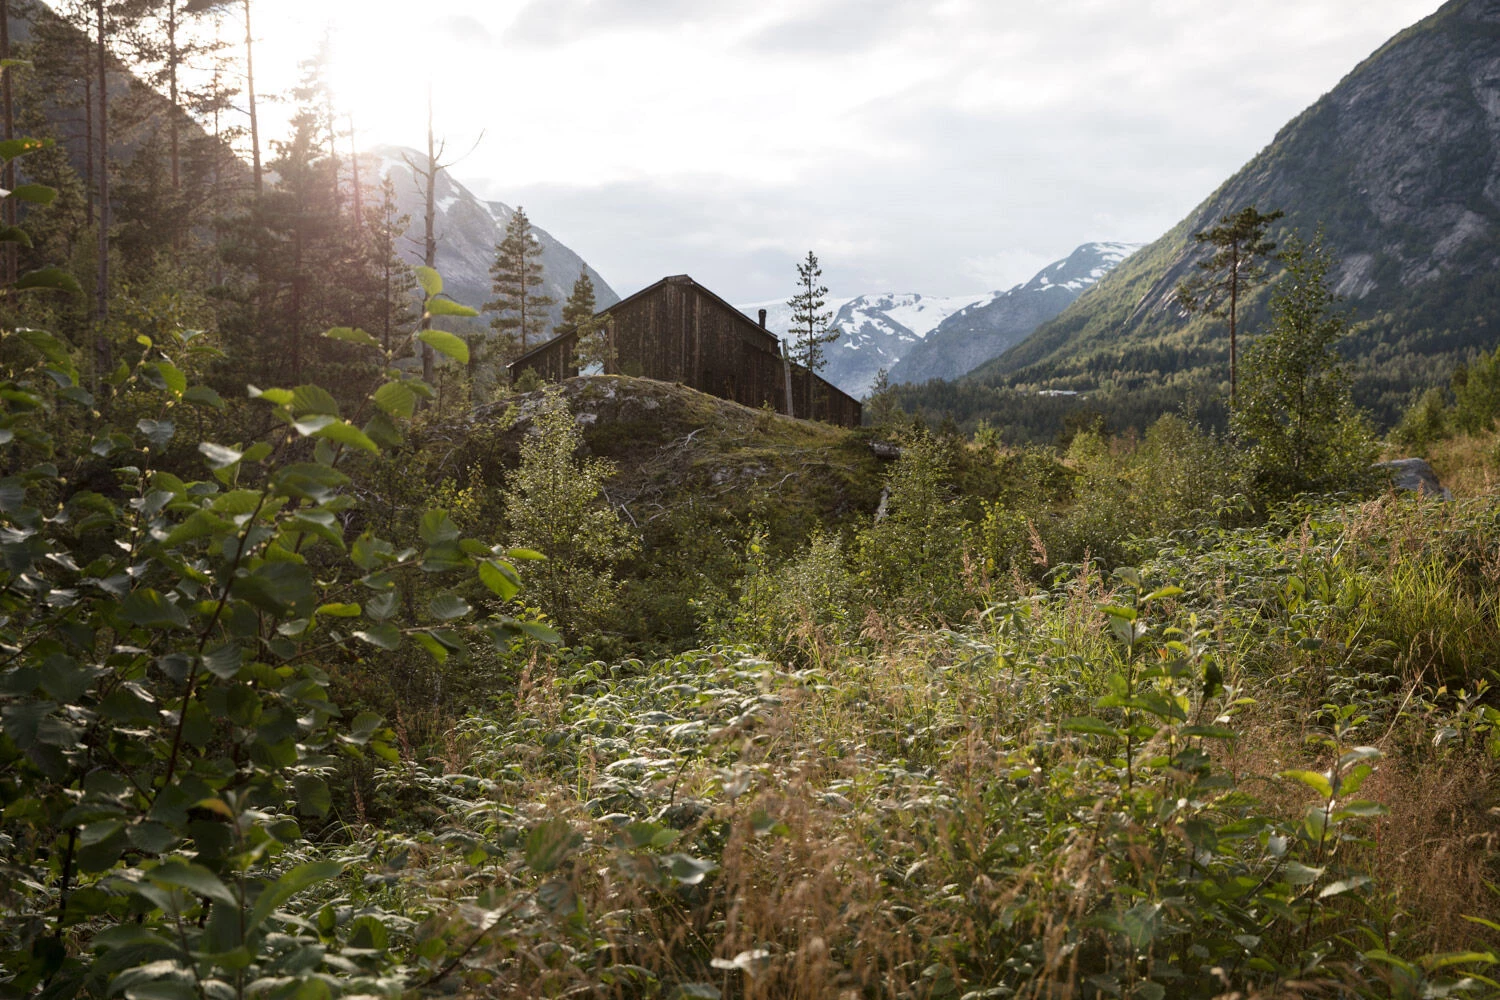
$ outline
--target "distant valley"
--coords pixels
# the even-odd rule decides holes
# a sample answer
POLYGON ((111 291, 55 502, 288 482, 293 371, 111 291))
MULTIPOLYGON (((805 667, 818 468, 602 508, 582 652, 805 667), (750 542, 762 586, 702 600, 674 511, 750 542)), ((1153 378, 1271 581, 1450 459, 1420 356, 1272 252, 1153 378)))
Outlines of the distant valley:
MULTIPOLYGON (((880 293, 828 300, 826 308, 835 314, 831 324, 843 334, 828 350, 828 364, 823 376, 853 396, 867 395, 879 371, 885 369, 892 383, 956 378, 995 357, 1058 314, 1135 250, 1137 244, 1088 242, 1063 259, 1049 264, 1031 279, 1008 290, 961 296, 940 297, 911 293, 880 293)), ((791 310, 784 300, 740 304, 741 310, 754 319, 761 308, 767 310, 767 327, 790 345, 796 341, 791 328, 791 310)))

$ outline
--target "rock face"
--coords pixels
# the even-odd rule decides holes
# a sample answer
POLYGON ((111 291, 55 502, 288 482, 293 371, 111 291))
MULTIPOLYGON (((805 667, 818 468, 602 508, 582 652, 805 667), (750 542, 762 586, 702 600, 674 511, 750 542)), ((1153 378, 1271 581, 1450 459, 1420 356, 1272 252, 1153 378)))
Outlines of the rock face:
POLYGON ((1003 292, 996 292, 950 315, 940 323, 932 333, 910 349, 889 371, 890 382, 923 382, 933 378, 955 379, 997 356, 1063 310, 1140 248, 1140 244, 1096 243, 1083 244, 1068 257, 1047 266, 1031 280, 1003 292))
POLYGON ((1392 485, 1396 490, 1414 492, 1420 495, 1452 500, 1451 491, 1442 485, 1436 474, 1427 461, 1420 458, 1407 458, 1377 463, 1374 467, 1389 473, 1392 485))
MULTIPOLYGON (((1185 371, 1218 381, 1228 369, 1222 322, 1187 318, 1175 304, 1173 290, 1201 256, 1191 236, 1246 205, 1286 211, 1285 225, 1310 236, 1322 225, 1327 243, 1343 260, 1334 280, 1363 325, 1341 348, 1355 363, 1356 395, 1388 420, 1414 385, 1436 382, 1472 347, 1493 347, 1500 268, 1500 0, 1449 0, 1440 10, 1395 37, 1351 72, 1337 87, 1283 128, 1267 148, 1162 238, 1132 257, 1089 294, 975 375, 990 384, 1052 384, 1079 389, 1106 370, 1117 385, 1152 384, 1185 371)), ((1250 331, 1264 318, 1265 290, 1249 303, 1250 331)))
MULTIPOLYGON (((439 174, 436 193, 437 268, 443 276, 446 290, 459 302, 478 308, 492 299, 490 267, 514 209, 499 202, 483 202, 446 170, 439 174)), ((422 164, 426 156, 410 149, 378 145, 362 158, 362 168, 378 170, 380 176, 390 176, 395 187, 399 213, 412 217, 401 252, 411 263, 422 263, 424 197, 408 161, 422 164)), ((586 269, 594 285, 598 307, 603 310, 620 299, 603 277, 570 249, 540 227, 533 216, 533 230, 542 248, 544 292, 555 301, 548 311, 548 331, 561 320, 561 310, 581 269, 586 269)))

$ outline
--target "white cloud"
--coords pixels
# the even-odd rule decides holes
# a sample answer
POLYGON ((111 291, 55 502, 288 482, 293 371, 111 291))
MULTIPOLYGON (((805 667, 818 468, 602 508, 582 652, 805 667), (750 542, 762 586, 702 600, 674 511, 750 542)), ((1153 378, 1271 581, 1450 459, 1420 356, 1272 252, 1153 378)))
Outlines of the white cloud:
POLYGON ((952 294, 1025 280, 1034 266, 1091 239, 1150 240, 1172 224, 1388 37, 1438 6, 1431 0, 1294 0, 1228 4, 1212 0, 440 0, 416 9, 395 0, 255 0, 262 31, 262 81, 269 88, 290 86, 297 62, 330 26, 342 92, 354 105, 365 140, 416 143, 422 138, 426 75, 434 80, 440 127, 456 151, 485 138, 454 174, 488 197, 527 204, 535 220, 578 249, 623 291, 669 272, 694 272, 733 299, 774 298, 784 290, 800 252, 816 247, 836 293, 851 294, 888 288, 952 294))

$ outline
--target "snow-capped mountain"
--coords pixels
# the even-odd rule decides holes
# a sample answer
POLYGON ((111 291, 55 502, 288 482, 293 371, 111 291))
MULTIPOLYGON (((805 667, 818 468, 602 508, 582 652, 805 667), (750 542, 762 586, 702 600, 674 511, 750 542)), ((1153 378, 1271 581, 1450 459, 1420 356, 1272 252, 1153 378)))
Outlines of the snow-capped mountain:
MULTIPOLYGON (((850 299, 829 299, 825 308, 835 314, 829 328, 840 330, 840 339, 825 347, 828 363, 822 376, 852 396, 862 396, 868 393, 879 370, 892 368, 901 357, 949 316, 982 297, 978 295, 951 297, 926 296, 918 293, 882 293, 865 295, 850 299)), ((783 300, 738 306, 747 315, 755 319, 760 308, 767 309, 767 328, 781 337, 790 347, 795 345, 795 334, 790 331, 791 310, 783 300)))
MULTIPOLYGON (((447 293, 460 303, 478 308, 492 299, 490 267, 514 209, 502 203, 481 200, 445 170, 438 175, 436 197, 437 269, 443 276, 447 293)), ((380 177, 390 176, 394 184, 399 213, 412 217, 406 239, 402 241, 402 255, 414 264, 422 261, 424 199, 411 164, 423 165, 426 155, 400 147, 378 146, 361 156, 361 169, 377 169, 380 177)), ((587 265, 579 256, 539 226, 533 216, 533 232, 541 245, 544 292, 555 301, 549 311, 548 330, 561 321, 561 308, 581 270, 586 268, 594 285, 598 307, 603 310, 620 299, 597 271, 587 265)))
POLYGON ((943 319, 930 334, 914 345, 887 369, 891 382, 923 382, 933 378, 956 379, 1006 350, 1059 313, 1139 248, 1140 244, 1097 242, 1082 245, 1066 258, 1048 265, 1028 282, 968 303, 943 319))

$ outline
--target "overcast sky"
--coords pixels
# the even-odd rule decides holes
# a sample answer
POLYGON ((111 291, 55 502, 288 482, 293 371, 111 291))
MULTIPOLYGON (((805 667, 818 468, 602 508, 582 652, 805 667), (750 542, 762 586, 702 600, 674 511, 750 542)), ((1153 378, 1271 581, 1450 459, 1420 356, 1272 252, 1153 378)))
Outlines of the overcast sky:
POLYGON ((1434 0, 611 0, 257 0, 258 83, 264 91, 287 87, 325 29, 330 33, 339 96, 354 110, 361 142, 421 142, 427 74, 433 77, 439 127, 456 154, 477 146, 451 173, 481 196, 524 205, 533 221, 579 252, 623 295, 667 274, 687 272, 736 302, 787 296, 797 258, 814 248, 835 296, 885 291, 960 294, 1010 286, 1087 240, 1149 241, 1161 234, 1273 138, 1276 131, 1394 33, 1438 8, 1434 0))

